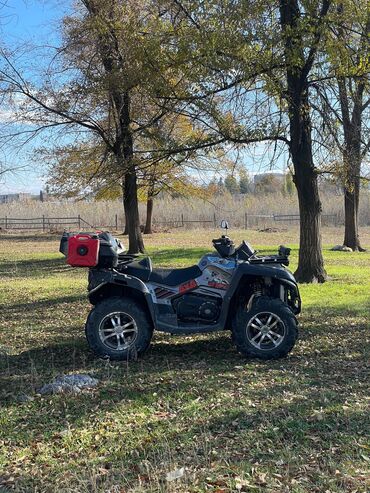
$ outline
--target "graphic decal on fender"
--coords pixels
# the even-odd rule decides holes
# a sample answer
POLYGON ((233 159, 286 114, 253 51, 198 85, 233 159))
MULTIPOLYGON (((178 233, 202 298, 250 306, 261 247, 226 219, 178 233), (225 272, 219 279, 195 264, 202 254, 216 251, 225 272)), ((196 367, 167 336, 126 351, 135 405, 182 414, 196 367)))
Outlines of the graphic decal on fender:
POLYGON ((216 281, 209 281, 207 286, 218 289, 227 290, 229 286, 229 285, 230 284, 225 281, 218 282, 216 281))
POLYGON ((221 290, 225 290, 225 291, 229 288, 230 284, 229 280, 232 278, 229 272, 226 272, 219 268, 213 266, 209 266, 204 272, 206 281, 208 286, 215 289, 221 290))
POLYGON ((154 291, 157 299, 161 299, 169 297, 174 294, 174 291, 169 290, 165 288, 157 287, 154 291))
POLYGON ((183 293, 192 289, 194 289, 198 287, 197 281, 193 279, 193 280, 188 281, 185 283, 179 286, 179 293, 183 293))

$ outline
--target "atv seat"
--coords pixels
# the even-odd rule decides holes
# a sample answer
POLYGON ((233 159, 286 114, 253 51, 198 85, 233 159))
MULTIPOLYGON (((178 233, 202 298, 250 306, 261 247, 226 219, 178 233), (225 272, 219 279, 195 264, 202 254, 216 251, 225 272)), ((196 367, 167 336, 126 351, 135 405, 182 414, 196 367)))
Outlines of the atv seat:
POLYGON ((120 271, 131 276, 137 277, 139 279, 145 282, 147 282, 152 271, 152 263, 150 257, 145 257, 139 261, 135 260, 121 266, 120 271))
POLYGON ((141 260, 131 262, 127 265, 123 266, 122 271, 124 273, 136 277, 144 282, 151 282, 161 284, 168 286, 176 286, 201 276, 201 271, 197 265, 186 268, 178 269, 164 269, 160 268, 156 269, 152 269, 152 263, 150 257, 146 257, 141 260))
POLYGON ((197 265, 186 268, 178 269, 153 269, 148 281, 161 284, 168 286, 177 286, 200 276, 202 272, 197 265))

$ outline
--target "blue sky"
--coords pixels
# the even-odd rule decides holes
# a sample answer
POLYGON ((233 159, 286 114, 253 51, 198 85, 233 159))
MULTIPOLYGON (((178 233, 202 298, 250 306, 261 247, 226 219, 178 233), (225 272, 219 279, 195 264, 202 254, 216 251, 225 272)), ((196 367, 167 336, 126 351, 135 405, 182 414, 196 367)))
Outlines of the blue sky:
MULTIPOLYGON (((0 8, 0 35, 7 46, 17 46, 25 42, 30 41, 41 46, 45 44, 54 45, 58 44, 58 25, 61 18, 69 11, 72 0, 6 0, 4 6, 0 8)), ((8 148, 0 157, 7 163, 13 165, 21 165, 25 167, 14 174, 8 175, 5 180, 0 181, 0 193, 25 192, 38 193, 40 189, 44 188, 43 179, 44 170, 34 164, 31 158, 33 153, 33 146, 37 145, 37 140, 18 151, 8 148)), ((248 163, 248 170, 253 173, 268 169, 271 153, 265 154, 266 148, 261 144, 256 147, 255 154, 257 158, 254 164, 250 152, 241 154, 240 160, 248 163)), ((275 170, 283 170, 287 157, 286 152, 274 167, 275 170)))
POLYGON ((0 11, 1 15, 1 27, 3 32, 6 36, 8 42, 25 41, 32 39, 36 40, 47 37, 50 41, 50 35, 56 32, 53 28, 64 13, 68 11, 70 2, 66 0, 7 0, 0 11))
MULTIPOLYGON (((0 21, 1 37, 7 46, 14 46, 31 41, 36 44, 42 44, 46 42, 49 44, 57 43, 58 39, 57 28, 59 20, 69 10, 70 0, 6 0, 3 7, 0 8, 0 21)), ((31 155, 33 151, 32 145, 29 145, 18 152, 10 148, 3 152, 2 158, 8 163, 12 165, 25 165, 26 167, 15 174, 7 177, 5 182, 0 182, 0 193, 16 192, 21 191, 37 192, 43 187, 42 174, 42 170, 31 169, 35 167, 29 164, 31 155)))

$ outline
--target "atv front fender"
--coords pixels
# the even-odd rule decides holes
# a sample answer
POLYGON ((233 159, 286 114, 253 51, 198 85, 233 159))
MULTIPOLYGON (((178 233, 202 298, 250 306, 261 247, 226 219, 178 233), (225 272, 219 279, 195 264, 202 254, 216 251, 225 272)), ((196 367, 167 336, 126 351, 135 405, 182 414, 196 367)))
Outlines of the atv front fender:
MULTIPOLYGON (((231 281, 230 286, 224 299, 223 315, 222 324, 227 327, 227 321, 232 318, 236 305, 238 292, 242 289, 246 288, 259 279, 263 280, 263 284, 269 279, 277 286, 281 285, 292 291, 292 295, 295 301, 294 306, 290 307, 295 315, 301 311, 301 301, 297 283, 292 273, 286 269, 278 265, 258 264, 252 264, 244 263, 239 265, 231 281)), ((277 292, 275 298, 280 298, 277 292)))

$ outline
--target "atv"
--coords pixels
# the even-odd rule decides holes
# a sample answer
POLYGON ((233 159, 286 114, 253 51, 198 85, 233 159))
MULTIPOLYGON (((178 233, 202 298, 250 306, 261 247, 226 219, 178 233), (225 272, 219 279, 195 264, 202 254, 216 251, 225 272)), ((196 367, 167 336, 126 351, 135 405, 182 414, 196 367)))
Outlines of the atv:
MULTIPOLYGON (((172 334, 192 334, 231 330, 233 340, 241 355, 267 360, 286 356, 292 349, 298 336, 296 315, 301 311, 301 303, 298 287, 294 277, 288 269, 290 249, 280 245, 277 255, 261 256, 244 240, 237 248, 226 234, 212 241, 215 251, 205 254, 195 266, 177 269, 153 268, 150 257, 139 258, 125 253, 120 243, 110 233, 104 232, 76 234, 65 232, 62 237, 60 251, 65 254, 70 265, 89 267, 88 296, 93 307, 88 316, 85 329, 87 340, 91 348, 98 356, 118 360, 134 359, 149 347, 154 329, 172 334)), ((227 231, 228 223, 223 220, 222 225, 227 231)))

